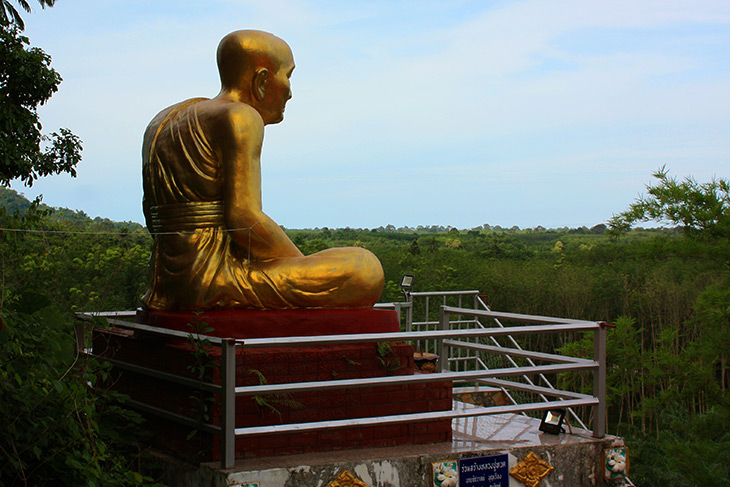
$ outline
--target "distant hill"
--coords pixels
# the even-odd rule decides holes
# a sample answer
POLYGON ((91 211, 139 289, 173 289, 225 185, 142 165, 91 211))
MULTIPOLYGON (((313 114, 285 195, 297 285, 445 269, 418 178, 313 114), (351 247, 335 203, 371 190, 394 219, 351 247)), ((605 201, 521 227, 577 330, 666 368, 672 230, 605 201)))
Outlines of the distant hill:
MULTIPOLYGON (((61 207, 51 207, 41 203, 38 209, 45 210, 52 212, 50 218, 59 222, 63 222, 75 226, 83 226, 89 224, 94 224, 118 230, 124 229, 134 233, 146 231, 145 227, 139 223, 130 221, 124 222, 116 222, 106 218, 97 217, 93 219, 83 211, 79 210, 73 210, 61 207)), ((16 213, 22 214, 26 213, 33 203, 23 195, 14 190, 0 186, 0 208, 4 209, 9 215, 16 213)))
MULTIPOLYGON (((471 234, 502 234, 519 235, 527 239, 544 238, 552 238, 555 234, 586 235, 605 235, 607 228, 606 224, 600 223, 590 228, 584 226, 576 228, 547 228, 540 226, 533 228, 522 228, 515 226, 504 228, 498 225, 485 224, 469 229, 460 229, 450 226, 435 225, 427 226, 418 225, 417 227, 405 226, 397 228, 391 224, 370 229, 366 228, 284 228, 291 236, 300 233, 321 233, 328 238, 332 232, 343 232, 350 235, 369 233, 378 234, 384 238, 404 239, 410 241, 414 235, 430 234, 434 235, 450 233, 457 234, 464 232, 471 234)), ((51 219, 78 227, 90 224, 96 228, 125 230, 131 233, 146 233, 146 227, 134 221, 118 222, 102 217, 91 218, 83 210, 73 210, 61 207, 52 207, 41 203, 38 209, 51 211, 51 219)), ((17 211, 22 215, 33 203, 22 195, 11 189, 0 186, 0 209, 4 208, 9 215, 17 211)), ((681 232, 680 228, 665 227, 651 228, 636 227, 631 231, 636 234, 646 232, 676 234, 681 232)))
POLYGON ((16 212, 24 213, 30 207, 31 203, 28 199, 11 189, 0 186, 0 207, 5 208, 10 215, 16 212))

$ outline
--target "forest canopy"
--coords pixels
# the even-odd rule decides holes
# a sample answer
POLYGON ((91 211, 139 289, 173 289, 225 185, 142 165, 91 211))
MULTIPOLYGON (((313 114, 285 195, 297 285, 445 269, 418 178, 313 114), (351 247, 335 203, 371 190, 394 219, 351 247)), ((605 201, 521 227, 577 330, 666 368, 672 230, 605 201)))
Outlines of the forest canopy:
MULTIPOLYGON (((434 226, 411 227, 287 229, 287 233, 306 255, 334 246, 360 245, 374 252, 383 264, 387 283, 380 301, 402 300, 398 284, 403 274, 415 274, 415 291, 476 289, 485 294, 493 310, 605 321, 617 325, 609 334, 608 351, 610 365, 608 379, 609 433, 625 436, 631 449, 632 480, 646 486, 727 485, 730 474, 730 406, 728 353, 730 338, 730 244, 723 229, 727 221, 727 183, 720 179, 707 183, 669 178, 663 169, 654 174, 659 183, 647 189, 648 195, 609 222, 588 228, 506 228, 484 225, 470 229, 434 226), (632 227, 639 222, 676 226, 653 228, 632 227), (690 214, 674 211, 678 207, 691 210, 690 214)), ((10 190, 0 188, 0 203, 18 213, 15 219, 4 213, 2 239, 3 317, 27 296, 44 296, 70 324, 72 311, 134 310, 144 290, 151 240, 147 230, 137 223, 91 218, 82 211, 51 208, 29 202, 10 190)), ((575 355, 592 352, 592 344, 578 335, 571 341, 541 342, 543 346, 575 355)))

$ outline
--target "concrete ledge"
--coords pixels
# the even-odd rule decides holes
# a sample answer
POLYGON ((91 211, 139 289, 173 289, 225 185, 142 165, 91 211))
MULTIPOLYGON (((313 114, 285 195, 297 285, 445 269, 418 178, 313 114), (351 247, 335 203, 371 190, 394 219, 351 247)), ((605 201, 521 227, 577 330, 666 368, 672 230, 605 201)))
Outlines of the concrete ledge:
MULTIPOLYGON (((573 434, 550 435, 538 432, 539 420, 517 415, 495 415, 453 421, 453 442, 424 445, 412 445, 240 460, 231 470, 221 470, 218 464, 204 464, 196 468, 181 465, 171 461, 167 469, 169 484, 184 487, 325 487, 346 470, 371 487, 432 487, 431 463, 451 461, 469 457, 508 454, 510 470, 531 452, 555 468, 538 485, 546 487, 616 487, 626 485, 622 479, 605 480, 603 469, 604 450, 623 441, 618 437, 592 438, 589 431, 573 429, 573 434)), ((522 483, 510 477, 509 487, 523 487, 522 483)))

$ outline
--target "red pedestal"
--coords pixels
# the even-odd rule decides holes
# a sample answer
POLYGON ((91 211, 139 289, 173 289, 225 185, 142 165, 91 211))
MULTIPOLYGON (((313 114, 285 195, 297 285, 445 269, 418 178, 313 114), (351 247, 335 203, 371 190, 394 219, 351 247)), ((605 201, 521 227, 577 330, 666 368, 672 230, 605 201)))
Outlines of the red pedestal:
POLYGON ((137 309, 137 322, 187 332, 191 331, 191 326, 197 322, 204 322, 215 330, 207 334, 220 337, 241 338, 264 338, 294 336, 307 336, 397 332, 400 328, 397 311, 389 310, 369 309, 309 309, 287 310, 208 310, 200 313, 156 311, 137 309))
MULTIPOLYGON (((249 397, 239 397, 236 401, 236 427, 259 426, 403 414, 451 409, 451 383, 445 382, 400 386, 378 386, 297 393, 281 397, 265 396, 266 402, 249 397)), ((334 346, 284 347, 273 349, 238 349, 236 356, 236 386, 258 385, 263 377, 268 384, 405 375, 414 374, 413 350, 411 345, 393 342, 388 350, 373 343, 334 346)), ((285 433, 239 438, 236 442, 236 458, 293 454, 307 452, 447 441, 451 440, 451 420, 433 420, 409 424, 343 428, 302 433, 285 433)), ((252 316, 271 312, 227 312, 205 313, 205 322, 216 328, 215 335, 277 336, 271 330, 295 330, 298 336, 338 333, 332 328, 339 328, 341 333, 398 331, 393 328, 393 312, 377 310, 301 310, 274 313, 263 320, 268 326, 252 320, 252 316), (315 330, 301 325, 317 317, 326 316, 315 330), (296 313, 302 313, 302 322, 295 321, 296 313), (287 324, 274 327, 273 322, 287 324)), ((195 363, 189 344, 183 341, 171 342, 125 331, 101 330, 94 335, 94 352, 166 372, 192 377, 191 368, 195 363)), ((115 383, 115 388, 135 399, 189 417, 198 416, 201 399, 209 408, 210 422, 220 424, 219 397, 197 393, 182 386, 124 371, 115 383)), ((198 461, 217 460, 220 456, 218 437, 198 432, 192 439, 186 439, 191 429, 171 422, 149 417, 148 428, 154 432, 157 445, 188 459, 198 461)), ((157 325, 184 322, 186 332, 190 314, 174 316, 171 322, 169 314, 156 313, 157 325)), ((212 347, 209 354, 215 364, 210 379, 219 383, 220 348, 212 347)))

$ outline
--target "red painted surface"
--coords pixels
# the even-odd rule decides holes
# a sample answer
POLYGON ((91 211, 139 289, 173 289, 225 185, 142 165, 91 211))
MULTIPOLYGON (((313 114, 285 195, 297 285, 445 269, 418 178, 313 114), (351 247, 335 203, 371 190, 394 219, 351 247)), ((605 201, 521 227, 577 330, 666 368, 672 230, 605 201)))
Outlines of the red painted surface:
POLYGON ((190 312, 172 312, 137 309, 137 322, 187 332, 191 330, 191 324, 197 321, 204 322, 215 330, 207 334, 220 337, 241 338, 266 338, 288 336, 307 336, 349 334, 399 332, 398 314, 395 310, 365 309, 307 309, 285 310, 250 310, 244 309, 208 310, 197 314, 190 312))
MULTIPOLYGON (((381 386, 295 393, 285 398, 268 397, 268 401, 277 411, 260 404, 250 397, 239 397, 236 401, 236 427, 320 421, 444 410, 451 409, 451 384, 447 382, 439 383, 381 386)), ((267 384, 414 374, 413 347, 402 343, 391 344, 391 353, 384 357, 378 354, 376 342, 350 345, 311 347, 284 347, 276 349, 238 349, 236 359, 236 382, 238 386, 259 384, 259 376, 265 377, 267 384)), ((436 420, 410 424, 348 428, 304 433, 285 433, 239 438, 236 443, 237 458, 294 454, 298 453, 451 441, 451 420, 436 420)), ((94 335, 94 352, 180 375, 190 376, 189 366, 193 364, 189 346, 184 342, 170 343, 131 333, 112 330, 99 330, 94 335)), ((197 404, 191 391, 181 386, 126 372, 114 382, 115 389, 135 399, 190 417, 195 415, 197 404)), ((154 435, 157 445, 190 460, 199 461, 220 459, 220 444, 217 437, 199 432, 191 440, 185 439, 192 429, 152 417, 145 425, 154 435)), ((220 424, 219 398, 215 395, 211 414, 212 422, 220 424)), ((216 364, 220 359, 220 349, 212 348, 210 352, 216 364)), ((217 366, 211 379, 216 382, 220 380, 217 366)))

